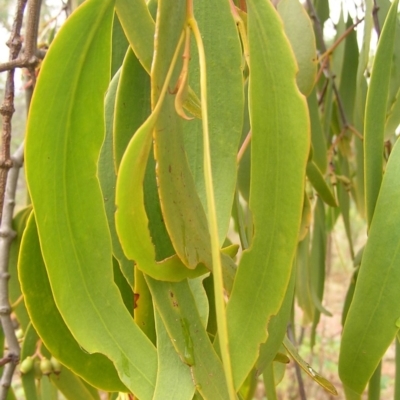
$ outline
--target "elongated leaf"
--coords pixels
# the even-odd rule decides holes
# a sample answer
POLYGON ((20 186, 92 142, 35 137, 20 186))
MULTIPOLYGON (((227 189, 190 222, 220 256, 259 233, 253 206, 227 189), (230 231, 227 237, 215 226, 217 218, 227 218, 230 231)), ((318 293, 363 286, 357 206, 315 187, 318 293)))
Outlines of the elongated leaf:
POLYGON ((313 320, 315 307, 312 300, 311 291, 311 266, 309 260, 310 233, 308 233, 306 237, 298 246, 296 258, 296 296, 299 307, 303 310, 303 315, 302 324, 306 325, 313 320))
POLYGON ((398 184, 400 174, 400 147, 397 141, 389 159, 369 232, 369 236, 363 254, 354 295, 345 323, 341 345, 339 364, 339 373, 342 380, 347 389, 361 395, 382 357, 399 330, 400 309, 398 305, 398 288, 400 284, 400 257, 399 253, 400 233, 398 228, 400 221, 400 212, 397 204, 392 200, 400 197, 400 188, 398 184))
POLYGON ((137 268, 135 268, 135 306, 134 313, 135 321, 142 330, 149 338, 156 346, 156 332, 154 311, 152 298, 148 287, 142 272, 137 268))
POLYGON ((134 133, 146 119, 150 113, 150 86, 149 77, 147 73, 140 64, 133 51, 129 49, 126 54, 121 71, 121 75, 117 91, 115 110, 113 141, 115 169, 118 171, 120 162, 128 144, 134 133))
POLYGON ((318 108, 317 95, 315 89, 307 98, 310 117, 311 125, 311 136, 313 152, 312 159, 323 175, 325 174, 327 167, 327 147, 326 138, 323 131, 322 127, 318 108))
POLYGON ((128 258, 136 261, 138 268, 153 278, 170 281, 179 281, 188 277, 197 277, 208 271, 204 266, 200 266, 194 270, 188 269, 176 255, 170 257, 160 262, 156 262, 156 254, 148 226, 148 217, 145 209, 143 184, 146 166, 152 142, 152 130, 154 126, 151 116, 138 130, 130 142, 122 160, 117 181, 117 187, 116 200, 118 208, 116 214, 116 225, 123 249, 128 258))
POLYGON ((239 388, 257 359, 260 344, 266 341, 267 337, 266 329, 269 318, 278 313, 284 298, 290 278, 293 259, 296 250, 301 218, 304 192, 304 178, 310 143, 308 112, 305 100, 299 93, 295 80, 296 70, 295 61, 278 15, 270 2, 249 0, 248 5, 248 35, 250 50, 250 78, 249 97, 252 134, 252 154, 250 204, 254 222, 254 235, 250 249, 244 252, 235 280, 234 288, 228 304, 227 311, 230 346, 235 385, 239 388), (257 281, 257 290, 253 289, 257 281))
POLYGON ((148 8, 144 0, 115 0, 115 8, 120 21, 130 45, 134 51, 145 70, 149 73, 153 56, 154 42, 154 33, 155 29, 154 22, 151 16, 148 8))
POLYGON ((25 304, 25 300, 21 298, 22 294, 20 281, 18 279, 18 259, 22 237, 26 223, 32 209, 31 207, 27 207, 16 214, 13 220, 13 228, 17 235, 11 243, 8 268, 11 278, 9 284, 9 299, 11 303, 19 303, 13 307, 13 311, 16 315, 19 323, 22 329, 25 330, 30 322, 30 321, 25 304))
MULTIPOLYGON (((52 374, 50 377, 51 381, 56 388, 64 395, 67 400, 100 400, 99 396, 94 397, 90 391, 86 387, 82 381, 74 374, 66 368, 64 367, 59 375, 52 374)), ((46 377, 42 378, 46 380, 46 377)))
POLYGON ((182 362, 169 337, 158 311, 156 311, 157 347, 158 348, 159 366, 155 393, 153 399, 154 400, 192 400, 195 388, 191 375, 190 368, 182 362))
MULTIPOLYGON (((340 44, 336 47, 332 55, 330 56, 332 60, 330 61, 331 63, 332 75, 333 73, 335 77, 335 81, 336 85, 340 86, 341 80, 343 76, 340 72, 342 71, 344 59, 345 47, 345 42, 343 39, 340 44)), ((344 19, 344 13, 343 6, 344 5, 340 4, 340 16, 338 21, 335 25, 336 35, 335 33, 334 42, 335 42, 342 36, 345 31, 348 24, 352 22, 350 18, 348 18, 347 25, 344 19)), ((356 52, 358 54, 358 48, 356 52)))
POLYGON ((156 378, 157 358, 154 346, 134 323, 129 313, 125 308, 112 277, 112 260, 111 243, 102 196, 97 178, 97 162, 104 135, 103 112, 103 100, 110 74, 110 43, 111 23, 114 9, 112 1, 89 0, 82 5, 67 22, 57 36, 44 62, 33 99, 28 126, 26 150, 26 163, 28 183, 37 221, 42 251, 55 301, 66 324, 82 347, 90 353, 101 352, 114 361, 121 379, 127 387, 139 397, 147 399, 152 397, 156 378), (74 57, 64 58, 66 47, 74 57))
MULTIPOLYGON (((394 40, 395 40, 391 63, 391 67, 390 82, 388 98, 387 118, 385 128, 385 141, 391 138, 400 123, 400 102, 399 97, 400 93, 400 20, 397 18, 397 26, 394 40)), ((380 25, 383 26, 391 5, 390 0, 378 0, 377 3, 379 10, 378 17, 380 25)))
POLYGON ((371 224, 376 202, 379 192, 382 179, 383 169, 383 146, 386 114, 389 89, 391 63, 394 45, 394 41, 397 22, 397 16, 398 0, 395 0, 392 4, 380 37, 374 62, 367 96, 367 100, 365 114, 365 126, 364 141, 365 195, 367 219, 368 225, 371 224))
POLYGON ((272 366, 272 363, 275 358, 284 339, 293 304, 293 298, 296 279, 296 268, 293 268, 292 274, 284 300, 278 314, 272 317, 268 325, 269 335, 266 343, 262 344, 260 348, 260 355, 257 361, 256 366, 257 375, 260 375, 268 366, 272 366))
POLYGON ((116 212, 115 199, 116 177, 114 166, 113 128, 116 94, 121 74, 120 69, 114 76, 110 84, 105 100, 105 122, 106 131, 104 140, 100 154, 98 168, 98 176, 102 191, 107 219, 112 241, 113 253, 119 263, 121 270, 130 286, 133 286, 134 279, 133 275, 134 266, 132 261, 128 260, 124 254, 116 231, 115 222, 115 210, 116 212))
MULTIPOLYGON (((147 6, 144 0, 116 0, 115 8, 131 47, 146 71, 150 74, 151 66, 153 57, 154 43, 155 27, 153 19, 147 6)), ((187 100, 184 104, 185 108, 198 118, 201 118, 201 114, 199 101, 193 90, 189 86, 188 91, 189 96, 187 100)))
MULTIPOLYGON (((341 75, 339 89, 340 97, 347 120, 351 123, 354 119, 354 114, 355 98, 357 90, 356 84, 357 80, 357 76, 358 60, 359 56, 357 40, 357 33, 354 29, 347 37, 345 40, 344 57, 341 71, 334 72, 341 75)), ((353 20, 348 15, 348 20, 346 26, 348 28, 353 24, 353 20)))
POLYGON ((182 361, 191 367, 193 378, 197 389, 201 394, 205 400, 229 399, 222 364, 214 350, 204 326, 200 318, 192 292, 188 284, 187 280, 177 283, 172 283, 157 281, 147 277, 147 281, 151 290, 156 307, 159 312, 168 333, 176 350, 179 354, 182 361))
POLYGON ((112 49, 111 72, 111 78, 115 77, 114 76, 120 68, 123 62, 124 57, 129 45, 122 27, 117 15, 114 14, 112 30, 112 49))
POLYGON ((335 197, 325 180, 320 170, 313 161, 309 161, 306 168, 307 176, 310 182, 322 200, 329 205, 333 207, 337 207, 338 205, 336 201, 335 197))
POLYGON ((122 391, 126 390, 119 379, 114 366, 106 357, 100 354, 89 354, 83 351, 67 327, 55 304, 46 270, 41 253, 34 215, 29 219, 24 235, 19 260, 19 275, 26 304, 32 323, 49 351, 62 363, 91 384, 106 391, 122 391))
POLYGON ((278 11, 283 21, 285 32, 291 44, 294 53, 296 57, 297 63, 299 70, 296 80, 300 91, 306 96, 310 94, 314 86, 317 69, 317 60, 316 43, 313 29, 311 21, 307 13, 299 0, 281 0, 278 4, 278 11))
MULTIPOLYGON (((202 2, 194 1, 194 14, 202 36, 206 58, 208 119, 209 123, 212 168, 219 232, 219 238, 221 246, 225 238, 229 224, 237 173, 236 157, 243 123, 243 107, 244 103, 241 47, 236 25, 232 17, 229 2, 202 2), (214 40, 221 36, 225 40, 214 40)), ((196 119, 183 122, 185 148, 196 188, 205 210, 207 210, 204 180, 203 155, 203 144, 202 122, 196 119)), ((196 45, 192 39, 189 79, 190 85, 199 94, 200 74, 196 45)))
POLYGON ((318 373, 305 361, 301 357, 297 352, 296 348, 294 346, 287 337, 286 337, 283 343, 286 349, 294 360, 302 369, 305 372, 317 383, 330 393, 334 395, 338 395, 336 388, 326 379, 318 373))
POLYGON ((321 199, 318 199, 314 211, 314 221, 312 241, 309 261, 310 265, 310 287, 311 297, 315 307, 311 336, 311 347, 315 346, 316 329, 320 319, 320 312, 328 316, 333 316, 330 312, 324 308, 322 304, 325 284, 325 270, 326 248, 326 241, 325 212, 325 208, 321 199))

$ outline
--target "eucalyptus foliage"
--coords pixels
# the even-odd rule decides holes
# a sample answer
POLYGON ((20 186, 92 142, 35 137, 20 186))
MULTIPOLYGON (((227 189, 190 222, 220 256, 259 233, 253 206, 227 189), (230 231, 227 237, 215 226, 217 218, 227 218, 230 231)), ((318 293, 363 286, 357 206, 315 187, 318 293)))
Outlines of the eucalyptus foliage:
POLYGON ((109 392, 109 399, 133 397, 143 400, 252 399, 258 382, 263 375, 268 399, 276 398, 274 373, 290 358, 330 394, 338 394, 334 386, 303 360, 286 334, 294 303, 302 309, 304 326, 311 326, 311 344, 315 343, 320 313, 330 314, 323 306, 327 238, 339 218, 343 219, 355 267, 343 312, 344 327, 339 358, 339 374, 347 399, 360 399, 400 327, 399 289, 400 285, 400 150, 395 132, 400 122, 400 39, 398 1, 378 0, 378 19, 371 0, 365 0, 364 39, 359 50, 352 19, 338 21, 336 43, 326 48, 321 30, 329 14, 328 0, 309 1, 306 8, 297 0, 280 0, 276 6, 268 0, 229 1, 169 0, 86 0, 69 18, 57 34, 41 66, 29 114, 25 150, 26 176, 32 205, 15 215, 17 238, 12 248, 11 268, 18 268, 19 284, 11 291, 15 301, 22 291, 24 301, 14 309, 24 334, 21 359, 22 384, 27 400, 56 398, 58 390, 68 399, 99 399, 99 390, 109 392), (351 203, 368 225, 368 241, 356 257, 352 241, 351 203), (372 67, 369 63, 371 31, 381 29, 372 67), (50 379, 40 378, 40 370, 51 373, 50 379))

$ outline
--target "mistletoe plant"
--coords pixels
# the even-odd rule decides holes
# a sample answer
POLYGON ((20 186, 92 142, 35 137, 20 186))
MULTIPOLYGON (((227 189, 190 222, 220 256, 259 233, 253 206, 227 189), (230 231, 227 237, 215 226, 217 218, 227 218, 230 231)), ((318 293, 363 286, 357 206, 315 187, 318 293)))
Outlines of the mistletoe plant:
POLYGON ((321 34, 328 1, 307 2, 309 14, 297 0, 280 0, 276 8, 269 0, 225 1, 172 0, 87 0, 71 15, 54 40, 42 64, 30 109, 25 149, 27 183, 32 204, 16 216, 19 279, 28 315, 16 313, 25 331, 21 359, 22 380, 27 400, 38 398, 35 377, 38 361, 60 375, 42 381, 42 387, 57 387, 69 399, 99 399, 98 388, 109 393, 109 398, 136 398, 142 400, 251 399, 262 374, 268 399, 276 399, 274 373, 289 357, 330 394, 337 394, 335 387, 302 359, 286 335, 295 295, 306 325, 311 323, 313 344, 320 314, 329 312, 322 306, 327 236, 341 214, 354 258, 349 213, 352 197, 360 214, 367 217, 369 236, 346 299, 339 372, 348 399, 359 399, 399 329, 400 242, 400 147, 394 144, 399 115, 398 1, 380 1, 382 30, 370 79, 365 80, 373 22, 372 1, 368 1, 364 22, 364 45, 359 54, 352 20, 338 28, 338 40, 327 50, 321 34), (336 49, 343 41, 346 49, 338 57, 336 49))

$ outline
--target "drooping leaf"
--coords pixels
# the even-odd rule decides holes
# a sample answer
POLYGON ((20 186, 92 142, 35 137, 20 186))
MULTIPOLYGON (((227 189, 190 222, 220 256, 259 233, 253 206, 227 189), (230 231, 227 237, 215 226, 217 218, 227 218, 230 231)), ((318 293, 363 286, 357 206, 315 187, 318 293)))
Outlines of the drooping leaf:
POLYGON ((306 173, 309 180, 312 185, 317 192, 319 196, 324 202, 332 207, 337 207, 338 205, 334 195, 325 180, 321 172, 317 166, 312 160, 307 163, 306 173))
POLYGON ((122 391, 126 390, 124 386, 119 379, 114 366, 106 357, 100 354, 89 354, 82 349, 70 332, 56 306, 42 256, 36 226, 33 213, 29 220, 24 235, 19 260, 19 278, 27 307, 32 323, 49 351, 62 363, 91 384, 106 391, 122 391))
POLYGON ((126 256, 137 263, 137 267, 153 278, 170 281, 179 281, 188 277, 197 277, 209 271, 201 265, 194 270, 188 269, 175 254, 161 262, 156 262, 156 254, 148 226, 149 222, 144 203, 144 191, 143 186, 147 161, 151 148, 155 114, 152 114, 134 135, 129 144, 121 163, 117 181, 117 187, 116 200, 118 208, 116 214, 116 227, 126 256))
POLYGON ((157 346, 158 350, 159 364, 156 388, 153 400, 192 400, 195 389, 190 370, 190 367, 182 362, 171 341, 171 339, 168 335, 158 311, 156 311, 155 315, 157 335, 157 346))
POLYGON ((307 98, 311 125, 311 136, 313 152, 312 159, 323 175, 325 174, 327 167, 327 148, 326 137, 324 134, 321 123, 318 107, 317 98, 317 94, 313 90, 307 98))
POLYGON ((115 170, 118 171, 120 162, 128 144, 134 133, 146 119, 150 113, 150 84, 148 75, 131 49, 130 48, 127 52, 121 68, 121 74, 117 90, 113 131, 113 141, 115 170))
POLYGON ((115 13, 113 20, 112 33, 112 48, 111 71, 111 79, 115 75, 121 66, 126 52, 128 48, 129 44, 127 40, 124 32, 118 17, 115 13))
POLYGON ((339 374, 351 398, 350 393, 354 393, 360 396, 367 384, 382 357, 399 330, 399 324, 400 310, 398 306, 398 288, 400 284, 399 251, 400 234, 397 228, 400 222, 400 214, 397 204, 392 201, 400 196, 398 181, 400 174, 400 147, 398 141, 389 158, 369 232, 368 240, 364 250, 353 299, 345 323, 341 345, 339 361, 339 374))
POLYGON ((296 348, 294 346, 287 337, 286 337, 283 343, 286 349, 297 364, 301 367, 303 371, 307 373, 311 378, 328 392, 336 396, 338 393, 336 389, 331 382, 330 382, 325 378, 318 373, 305 361, 301 357, 297 352, 296 348))
POLYGON ((295 263, 296 261, 296 298, 299 306, 303 312, 302 324, 306 325, 313 320, 314 316, 315 308, 312 298, 311 291, 311 267, 309 258, 310 233, 308 233, 305 239, 299 243, 295 263))
POLYGON ((162 319, 168 333, 176 350, 179 354, 182 361, 191 367, 192 373, 196 388, 205 400, 229 399, 222 364, 217 355, 214 349, 199 315, 193 294, 186 280, 178 283, 172 283, 157 281, 147 277, 147 281, 157 309, 162 319))
POLYGON ((152 298, 144 276, 142 271, 135 267, 135 286, 134 290, 135 294, 135 300, 134 315, 135 321, 142 330, 156 346, 156 335, 155 318, 152 298))
POLYGON ((115 0, 115 8, 120 21, 130 45, 146 71, 150 73, 154 47, 154 33, 155 29, 154 22, 145 1, 143 0, 115 0))
POLYGON ((13 311, 16 315, 21 328, 25 330, 30 322, 28 314, 26 310, 24 298, 22 298, 21 285, 18 279, 18 259, 22 237, 26 223, 31 211, 33 209, 29 206, 16 214, 13 220, 13 228, 16 233, 16 238, 12 241, 10 249, 8 267, 11 278, 9 282, 9 300, 11 304, 15 304, 13 311))
MULTIPOLYGON (((166 226, 177 254, 188 268, 194 269, 199 263, 203 263, 212 271, 211 248, 210 235, 205 211, 197 194, 194 180, 189 167, 184 148, 182 125, 182 118, 176 113, 174 99, 172 95, 167 95, 165 99, 154 129, 154 151, 157 164, 157 180, 161 206, 166 226)), ((185 14, 185 7, 172 5, 166 2, 159 4, 157 27, 163 35, 159 34, 157 43, 158 49, 152 72, 152 90, 153 102, 157 102, 159 89, 164 81, 177 42, 182 31, 185 14)), ((228 291, 231 290, 235 266, 231 259, 222 254, 222 261, 225 267, 225 285, 228 291)), ((232 200, 224 204, 225 213, 228 206, 230 214, 232 200)), ((231 161, 236 162, 236 152, 234 149, 231 153, 231 161)), ((179 63, 175 75, 175 80, 182 67, 179 63)), ((227 223, 228 218, 224 217, 227 223)))
POLYGON ((386 20, 379 40, 368 90, 365 114, 364 148, 365 188, 367 220, 369 226, 371 223, 377 198, 379 193, 383 172, 383 147, 385 124, 390 78, 391 63, 394 45, 394 41, 397 22, 397 14, 398 0, 394 0, 386 20))
MULTIPOLYGON (((241 47, 236 25, 231 13, 229 2, 202 2, 194 1, 194 14, 202 36, 206 58, 208 119, 209 125, 212 169, 219 231, 219 239, 222 246, 228 229, 236 182, 236 175, 237 171, 236 158, 243 122, 243 106, 244 100, 243 87, 241 47), (214 40, 222 35, 225 40, 214 40)), ((204 208, 207 212, 204 181, 202 120, 197 119, 189 121, 183 121, 185 148, 197 191, 204 208)), ((199 94, 200 74, 197 50, 192 39, 189 79, 191 87, 199 94)))
POLYGON ((300 91, 306 96, 310 94, 314 86, 317 69, 317 60, 316 43, 313 29, 311 21, 302 4, 297 0, 281 0, 278 4, 277 9, 283 21, 285 32, 289 40, 296 58, 299 71, 296 80, 300 91))
MULTIPOLYGON (((78 377, 65 367, 63 367, 60 373, 57 375, 52 374, 50 377, 51 381, 56 388, 64 395, 67 400, 100 400, 99 395, 95 396, 88 390, 82 381, 78 377)), ((46 377, 41 379, 47 379, 46 377)))
POLYGON ((154 390, 157 364, 157 358, 154 346, 134 323, 129 313, 125 308, 117 288, 112 281, 112 247, 102 196, 97 176, 97 163, 101 145, 104 138, 103 101, 110 74, 110 55, 111 25, 114 9, 113 1, 88 0, 68 20, 54 41, 44 61, 32 101, 27 133, 26 152, 27 179, 37 222, 42 251, 55 301, 66 324, 82 347, 90 353, 101 352, 115 362, 120 378, 130 390, 143 399, 151 398, 154 390), (64 58, 65 47, 70 49, 71 58, 64 58), (79 309, 79 319, 75 312, 79 309))
POLYGON ((293 259, 297 245, 297 241, 301 218, 304 192, 304 178, 310 143, 308 112, 305 100, 299 93, 295 82, 296 68, 294 57, 286 38, 280 18, 270 2, 249 0, 248 4, 248 34, 250 54, 250 74, 249 97, 252 134, 252 153, 250 205, 254 223, 254 234, 250 249, 244 252, 236 275, 234 287, 227 308, 230 347, 235 385, 239 388, 257 359, 260 344, 266 341, 267 337, 266 329, 269 318, 278 313, 284 298, 290 278, 293 259), (257 282, 257 290, 254 290, 254 282, 257 282), (289 152, 286 144, 291 143, 289 152))
POLYGON ((321 199, 318 198, 314 210, 314 223, 309 262, 310 264, 310 288, 311 298, 315 306, 314 317, 312 326, 311 341, 311 347, 315 346, 316 329, 320 319, 320 312, 330 317, 332 314, 322 305, 325 282, 325 270, 326 248, 326 236, 327 234, 325 226, 325 207, 321 199))
POLYGON ((109 230, 111 235, 113 251, 114 256, 118 261, 122 272, 130 286, 133 286, 134 279, 133 274, 134 266, 132 261, 128 260, 124 254, 116 231, 115 222, 115 214, 116 208, 115 201, 116 175, 114 167, 113 129, 116 95, 121 73, 120 69, 114 76, 110 84, 105 100, 105 125, 106 131, 99 158, 98 169, 98 176, 103 197, 109 230))
POLYGON ((266 343, 262 344, 260 348, 260 355, 256 365, 256 372, 257 376, 263 373, 264 369, 271 365, 273 361, 276 357, 285 335, 293 303, 294 290, 296 281, 296 269, 294 266, 285 297, 280 310, 279 310, 278 314, 272 317, 268 325, 269 334, 266 343))
MULTIPOLYGON (((351 123, 353 123, 354 117, 354 112, 355 98, 357 89, 356 84, 359 53, 358 50, 357 37, 357 33, 354 29, 347 37, 345 40, 344 55, 342 67, 341 71, 335 73, 341 76, 339 87, 339 91, 340 97, 347 120, 351 123)), ((352 19, 349 16, 346 27, 350 27, 353 23, 352 19)))

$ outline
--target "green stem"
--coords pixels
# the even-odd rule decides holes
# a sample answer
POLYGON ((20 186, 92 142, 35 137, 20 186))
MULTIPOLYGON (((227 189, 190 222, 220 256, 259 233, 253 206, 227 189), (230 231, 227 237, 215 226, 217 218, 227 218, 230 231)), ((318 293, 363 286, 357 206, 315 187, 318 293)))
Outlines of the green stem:
POLYGON ((395 363, 396 367, 395 376, 395 385, 394 396, 394 400, 400 400, 400 345, 399 338, 396 336, 395 340, 396 348, 395 363))
POLYGON ((381 375, 382 363, 380 362, 371 378, 369 382, 368 389, 368 400, 379 400, 380 398, 381 385, 380 387, 381 380, 381 375))
POLYGON ((265 369, 263 373, 264 384, 267 400, 278 400, 276 392, 274 374, 273 366, 273 362, 270 362, 265 369))
POLYGON ((224 292, 221 260, 220 255, 220 246, 219 242, 215 200, 212 177, 211 156, 208 123, 207 96, 206 59, 203 43, 197 22, 194 18, 191 2, 189 0, 188 24, 191 28, 195 38, 199 54, 200 74, 201 100, 203 136, 204 152, 204 173, 207 202, 209 231, 210 232, 214 282, 215 302, 217 319, 218 333, 220 344, 220 348, 230 400, 236 400, 236 392, 234 386, 230 356, 224 292))

